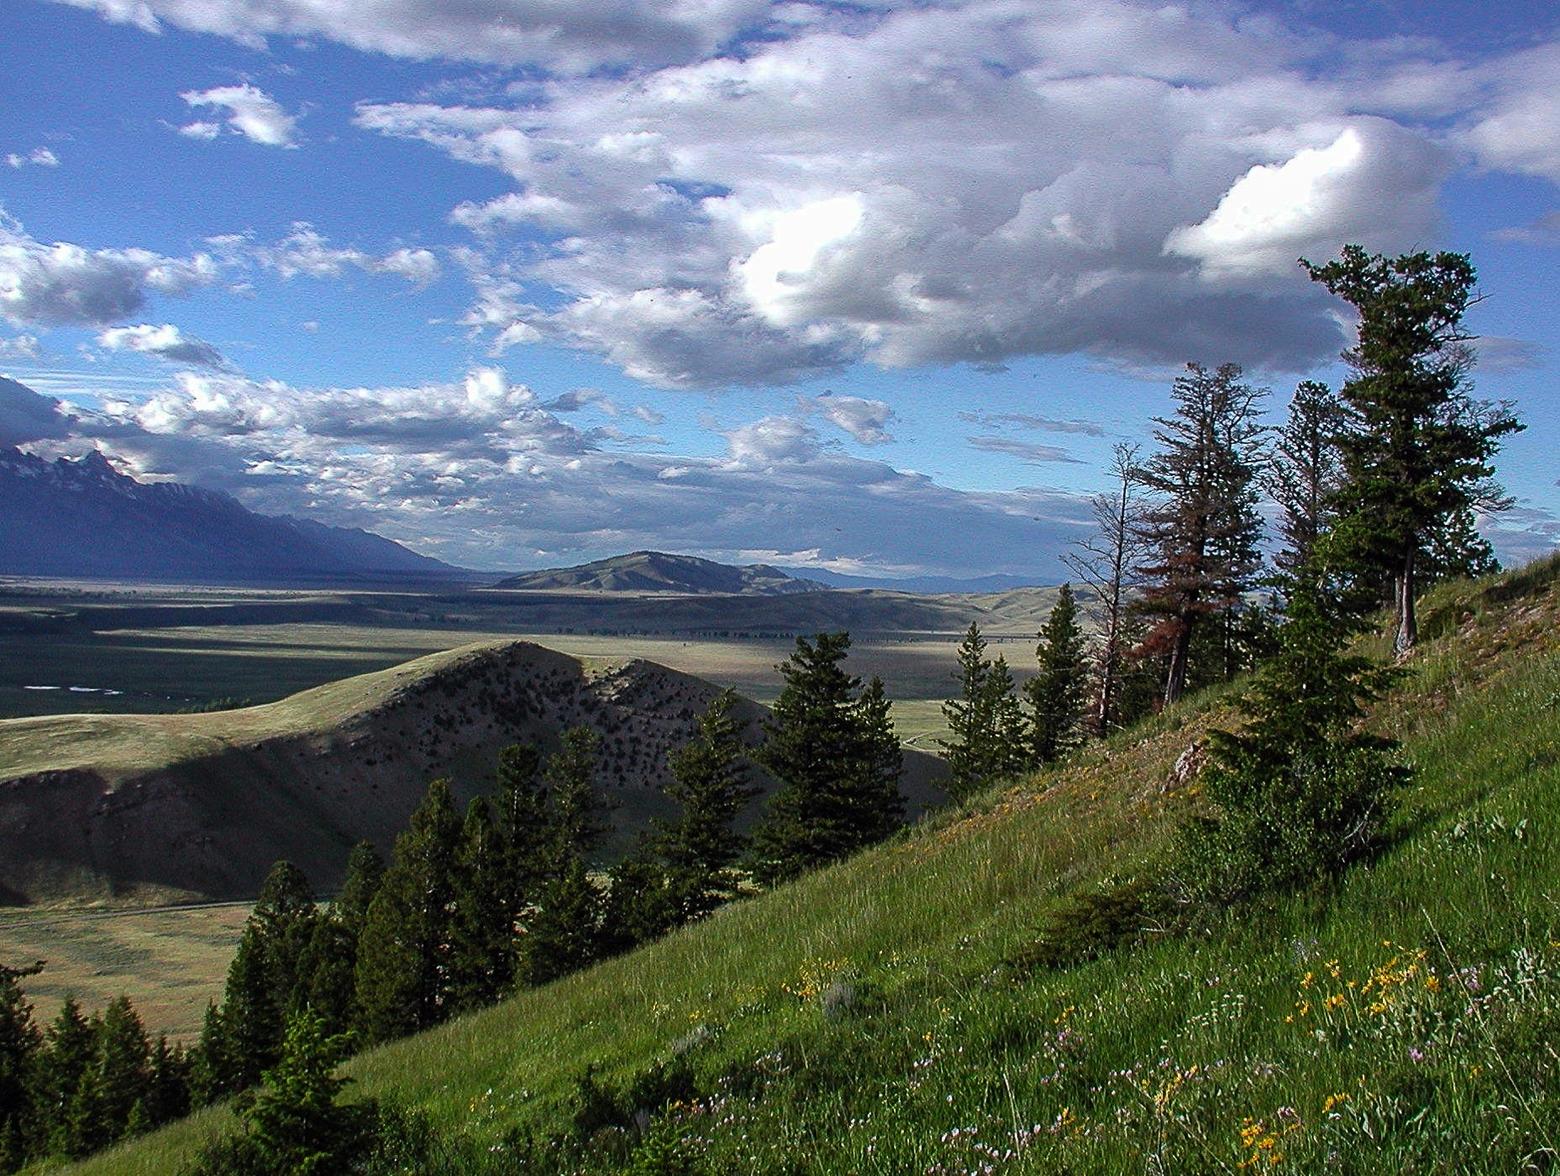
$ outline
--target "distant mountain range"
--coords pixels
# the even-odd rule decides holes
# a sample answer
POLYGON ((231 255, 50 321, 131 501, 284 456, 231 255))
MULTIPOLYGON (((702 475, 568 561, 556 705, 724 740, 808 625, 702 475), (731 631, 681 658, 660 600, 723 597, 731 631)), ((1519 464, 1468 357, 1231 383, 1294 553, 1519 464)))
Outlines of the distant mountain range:
POLYGON ((904 578, 854 576, 813 568, 782 568, 765 564, 737 566, 692 556, 651 551, 640 551, 570 567, 526 572, 501 581, 493 587, 515 590, 593 591, 634 593, 657 592, 684 594, 781 595, 836 589, 874 589, 919 594, 993 594, 1039 585, 1034 577, 1002 574, 971 578, 924 576, 904 578))
POLYGON ((792 576, 770 565, 733 566, 698 557, 650 551, 640 551, 572 567, 528 572, 501 581, 494 587, 515 590, 563 590, 617 592, 660 592, 686 594, 784 595, 825 590, 825 584, 792 576))
POLYGON ((923 576, 903 578, 869 577, 842 574, 820 569, 782 569, 788 572, 797 572, 824 585, 835 588, 877 589, 922 594, 987 594, 1005 592, 1021 588, 1050 586, 1036 577, 1007 574, 998 574, 969 578, 942 576, 923 576))
POLYGON ((176 579, 216 582, 240 582, 389 577, 454 577, 462 571, 364 530, 332 527, 303 518, 255 514, 228 494, 177 483, 143 483, 119 472, 96 450, 82 459, 50 461, 0 445, 0 574, 101 578, 176 579))

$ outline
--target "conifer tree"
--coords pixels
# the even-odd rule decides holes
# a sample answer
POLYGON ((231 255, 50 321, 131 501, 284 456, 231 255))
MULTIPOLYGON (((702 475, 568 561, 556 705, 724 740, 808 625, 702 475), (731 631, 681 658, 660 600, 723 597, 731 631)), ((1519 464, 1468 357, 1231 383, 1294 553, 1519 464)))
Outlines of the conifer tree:
POLYGON ((513 926, 519 922, 527 906, 535 900, 535 891, 544 873, 552 838, 547 792, 540 778, 541 757, 536 748, 528 745, 511 745, 500 752, 495 789, 495 820, 502 850, 502 888, 509 924, 513 926))
POLYGON ((244 932, 228 972, 220 1018, 222 1071, 215 1073, 217 1097, 253 1086, 265 1069, 276 1063, 280 1050, 285 1009, 278 999, 278 989, 264 938, 251 918, 244 932))
POLYGON ((317 1176, 348 1171, 365 1149, 377 1110, 372 1103, 342 1104, 338 1096, 348 1080, 335 1075, 336 1067, 349 1048, 347 1037, 327 1034, 323 1020, 307 1009, 290 1016, 278 1065, 268 1070, 254 1100, 241 1110, 246 1132, 205 1149, 191 1176, 255 1176, 286 1173, 290 1176, 317 1176))
POLYGON ((1273 560, 1286 583, 1291 583, 1317 560, 1319 541, 1333 529, 1344 480, 1340 443, 1348 422, 1342 404, 1325 384, 1309 380, 1300 382, 1289 405, 1287 422, 1277 433, 1266 481, 1270 494, 1281 511, 1277 530, 1284 544, 1273 560))
POLYGON ((1299 887, 1329 877, 1373 848, 1391 793, 1407 781, 1407 771, 1390 760, 1391 741, 1357 729, 1366 704, 1379 696, 1393 676, 1345 647, 1358 628, 1324 586, 1311 577, 1298 580, 1276 653, 1260 666, 1239 705, 1248 719, 1242 730, 1210 732, 1210 765, 1204 776, 1206 792, 1217 808, 1214 816, 1194 819, 1183 831, 1185 873, 1196 897, 1219 903, 1299 887))
POLYGON ((94 1130, 91 1151, 116 1141, 127 1133, 133 1112, 149 1090, 151 1046, 140 1018, 126 996, 121 995, 110 1002, 104 1011, 99 1031, 95 1074, 92 1082, 94 1130))
POLYGON ((508 987, 513 977, 513 926, 509 921, 503 886, 503 848, 488 799, 478 796, 470 802, 463 826, 456 866, 449 968, 450 1007, 454 1013, 492 1004, 508 987))
POLYGON ((547 820, 548 842, 542 859, 547 872, 536 887, 535 902, 520 943, 518 973, 525 983, 539 985, 588 965, 601 951, 602 895, 590 880, 586 860, 604 836, 603 803, 594 785, 598 737, 589 727, 579 726, 564 732, 559 751, 548 758, 541 773, 548 799, 547 820))
POLYGON ((220 1008, 213 1002, 208 1002, 197 1044, 190 1057, 190 1088, 192 1105, 199 1107, 213 1103, 238 1089, 220 1008))
POLYGON ((1454 509, 1428 531, 1418 559, 1416 573, 1421 584, 1427 587, 1444 579, 1461 577, 1477 578, 1497 573, 1501 568, 1491 545, 1477 530, 1475 511, 1472 504, 1464 504, 1454 509))
POLYGON ((903 751, 892 721, 891 704, 881 677, 873 676, 862 691, 853 708, 858 740, 856 762, 848 779, 847 810, 850 816, 849 827, 853 842, 852 850, 876 843, 890 836, 901 825, 904 814, 904 799, 898 785, 903 769, 903 751))
POLYGON ((540 985, 588 966, 599 956, 602 909, 602 896, 590 879, 582 856, 570 855, 563 859, 557 875, 542 885, 537 908, 526 928, 520 955, 520 977, 527 985, 540 985))
POLYGON ((1002 655, 989 662, 985 657, 986 643, 976 623, 972 623, 957 652, 960 696, 944 703, 942 709, 954 739, 940 742, 951 771, 947 791, 956 799, 963 799, 993 781, 1019 773, 1027 763, 1028 727, 1009 667, 1002 655))
POLYGON ((1494 481, 1492 461, 1502 437, 1523 428, 1507 405, 1475 402, 1469 394, 1468 374, 1474 359, 1462 319, 1475 298, 1476 271, 1467 254, 1417 252, 1390 258, 1347 244, 1337 259, 1320 266, 1301 260, 1310 277, 1355 308, 1359 317, 1357 344, 1342 354, 1352 374, 1340 390, 1353 426, 1340 439, 1349 488, 1337 546, 1360 570, 1390 579, 1396 620, 1394 644, 1401 657, 1417 642, 1416 597, 1422 583, 1421 554, 1429 535, 1462 510, 1502 508, 1511 504, 1494 481))
POLYGON ((142 1102, 149 1126, 155 1127, 186 1115, 191 1108, 190 1089, 190 1067, 188 1055, 178 1046, 170 1044, 165 1035, 160 1035, 150 1054, 148 1083, 142 1102))
POLYGON ((989 758, 991 778, 996 779, 1010 778, 1023 772, 1029 765, 1030 722, 1023 709, 1020 694, 1004 655, 999 654, 993 661, 986 685, 989 696, 987 709, 991 716, 992 737, 989 758))
POLYGON ((363 1035, 371 1042, 388 1040, 436 1023, 444 1016, 447 993, 450 917, 461 827, 447 780, 435 780, 394 847, 393 862, 370 905, 356 961, 355 1002, 363 1035))
MULTIPOLYGON (((750 782, 741 725, 735 713, 738 698, 729 688, 715 697, 700 718, 694 738, 670 755, 671 780, 664 792, 681 806, 677 820, 658 822, 655 848, 666 866, 667 883, 675 908, 672 921, 680 923, 702 917, 736 892, 733 868, 746 848, 746 838, 734 828, 741 809, 758 791, 750 782)), ((655 925, 656 916, 646 918, 646 927, 655 925)), ((619 891, 616 878, 612 893, 619 891)))
POLYGON ((329 1033, 340 1033, 355 1024, 354 994, 357 950, 369 907, 382 882, 385 869, 383 860, 370 841, 360 841, 350 853, 341 891, 326 913, 318 918, 302 968, 308 983, 307 1005, 324 1019, 329 1033))
POLYGON ((861 694, 860 682, 841 667, 851 643, 847 632, 819 634, 812 642, 798 636, 795 651, 778 668, 786 683, 765 725, 766 739, 757 758, 781 782, 753 839, 755 874, 766 883, 781 881, 855 851, 886 835, 896 824, 903 802, 897 788, 898 748, 880 681, 861 694))
POLYGON ((1093 613, 1099 637, 1094 663, 1094 694, 1086 726, 1101 739, 1122 725, 1122 696, 1132 672, 1127 659, 1136 637, 1130 606, 1139 582, 1137 568, 1146 551, 1139 533, 1140 504, 1135 472, 1140 447, 1123 443, 1115 446, 1110 471, 1113 489, 1090 500, 1096 533, 1062 558, 1094 593, 1093 613))
POLYGON ((1019 775, 1030 766, 1030 715, 1023 713, 1022 693, 1014 682, 1006 656, 998 653, 997 660, 991 662, 991 676, 986 681, 986 688, 991 691, 992 729, 996 732, 992 753, 992 774, 998 781, 1019 775))
POLYGON ((369 907, 383 881, 386 869, 383 858, 371 842, 364 840, 355 845, 349 856, 341 891, 332 905, 332 911, 342 922, 353 939, 359 934, 366 920, 369 907))
POLYGON ((989 713, 991 664, 985 656, 987 645, 976 622, 971 623, 957 651, 957 670, 955 675, 959 684, 959 697, 943 702, 942 711, 952 738, 939 741, 950 773, 947 788, 953 799, 964 799, 989 780, 989 747, 995 723, 989 713))
POLYGON ((41 970, 41 964, 28 968, 18 968, 0 965, 0 1172, 9 1172, 19 1167, 33 1148, 36 1136, 38 1109, 35 1098, 41 1035, 33 1020, 32 1008, 21 988, 20 980, 41 970))
POLYGON ((952 738, 939 741, 948 764, 948 795, 959 801, 996 780, 1021 773, 1028 759, 1028 728, 1006 658, 986 661, 986 638, 981 637, 980 626, 972 621, 958 649, 959 696, 941 704, 952 738))
POLYGON ((1138 570, 1144 582, 1140 608, 1156 620, 1142 651, 1167 657, 1163 699, 1166 705, 1177 702, 1188 685, 1194 630, 1213 616, 1223 624, 1255 582, 1261 563, 1261 526, 1257 495, 1263 428, 1258 422, 1264 391, 1243 383, 1239 366, 1226 363, 1213 372, 1198 364, 1188 364, 1188 373, 1174 381, 1172 395, 1178 407, 1174 417, 1155 418, 1158 452, 1135 470, 1136 481, 1154 497, 1139 517, 1135 533, 1152 551, 1138 570))
POLYGON ((696 874, 688 873, 675 888, 652 841, 643 839, 610 870, 607 894, 602 905, 599 954, 605 958, 654 940, 687 920, 683 912, 696 904, 691 894, 696 874))
POLYGON ((338 1095, 349 1080, 336 1076, 335 1068, 349 1050, 349 1039, 343 1035, 328 1036, 320 1018, 305 1010, 290 1017, 280 1063, 265 1075, 263 1089, 244 1117, 255 1142, 273 1170, 303 1173, 342 1171, 358 1149, 364 1136, 372 1107, 340 1105, 338 1095))
POLYGON ((209 1070, 203 1077, 216 1081, 215 1096, 251 1087, 279 1055, 286 1011, 308 1000, 311 984, 307 957, 319 920, 311 887, 302 872, 288 861, 278 861, 268 874, 246 924, 227 977, 222 1010, 222 1070, 209 1070))
POLYGON ((93 1063, 97 1044, 95 1031, 74 995, 67 995, 54 1021, 49 1025, 39 1059, 36 1093, 41 1129, 37 1143, 48 1153, 71 1154, 76 1151, 70 1129, 70 1112, 87 1073, 93 1063))
POLYGON ((1039 638, 1037 653, 1039 668, 1037 674, 1026 683, 1025 692, 1030 704, 1031 753, 1035 764, 1052 763, 1080 742, 1086 692, 1086 669, 1084 661, 1084 643, 1075 598, 1068 583, 1064 583, 1039 638))
MULTIPOLYGON (((284 1013, 307 1000, 309 978, 304 971, 304 957, 314 933, 319 916, 314 892, 304 873, 289 861, 279 860, 273 866, 263 884, 245 928, 245 935, 252 935, 258 940, 271 980, 274 1004, 284 1013)), ((275 1046, 280 1049, 282 1025, 278 1022, 275 1046)))
POLYGON ((549 824, 554 840, 554 854, 586 859, 600 844, 607 830, 604 814, 604 801, 595 786, 596 761, 599 738, 591 728, 577 725, 562 733, 560 749, 547 759, 543 772, 543 780, 549 799, 549 824))

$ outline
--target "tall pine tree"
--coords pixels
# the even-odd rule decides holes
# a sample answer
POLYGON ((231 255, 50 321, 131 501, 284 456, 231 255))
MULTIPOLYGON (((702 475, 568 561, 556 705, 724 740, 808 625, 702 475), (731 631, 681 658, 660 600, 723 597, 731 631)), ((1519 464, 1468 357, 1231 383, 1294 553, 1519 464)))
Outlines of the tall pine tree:
POLYGON ((1038 673, 1025 684, 1025 692, 1030 704, 1031 754, 1035 763, 1043 764, 1055 761, 1081 741, 1086 691, 1086 671, 1082 630, 1078 622, 1078 608, 1069 583, 1064 583, 1040 636, 1037 652, 1038 673))
POLYGON ((351 850, 341 891, 325 913, 317 921, 301 970, 308 980, 307 1006, 321 1016, 331 1034, 343 1032, 355 1023, 354 993, 357 950, 369 907, 382 882, 385 870, 383 859, 373 845, 365 839, 351 850))
POLYGON ((33 1149, 39 1113, 35 1098, 41 1035, 33 1020, 32 1008, 21 988, 20 980, 41 970, 41 965, 20 969, 0 964, 0 1172, 10 1172, 19 1167, 33 1149))
POLYGON ((503 882, 503 848, 488 799, 480 796, 471 801, 464 822, 457 859, 450 950, 450 1000, 452 1011, 459 1012, 490 1004, 509 988, 513 975, 513 924, 509 922, 503 882))
POLYGON ((370 905, 356 961, 355 1003, 361 1032, 371 1043, 388 1040, 435 1024, 446 1014, 451 917, 461 830, 448 780, 433 780, 424 799, 395 844, 392 864, 370 905))
MULTIPOLYGON (((270 971, 275 1003, 284 1013, 306 1001, 310 979, 304 972, 304 957, 314 933, 319 914, 313 889, 303 872, 289 861, 281 860, 274 864, 265 881, 246 925, 245 934, 259 938, 270 971)), ((282 1028, 279 1023, 275 1047, 280 1048, 282 1028)))
POLYGON ((899 754, 880 681, 868 695, 861 692, 860 682, 842 667, 851 643, 847 632, 819 634, 812 642, 798 636, 794 653, 778 667, 785 683, 765 726, 766 738, 757 758, 781 782, 752 841, 755 873, 766 884, 783 880, 872 844, 893 828, 902 809, 894 757, 899 754))
MULTIPOLYGON (((1167 667, 1162 699, 1168 705, 1178 701, 1189 684, 1194 632, 1211 618, 1227 629, 1244 593, 1254 586, 1261 563, 1260 544, 1262 528, 1257 495, 1263 428, 1258 421, 1265 391, 1243 383, 1239 366, 1226 363, 1213 372, 1198 364, 1189 364, 1187 374, 1174 381, 1175 416, 1155 418, 1158 451, 1135 471, 1136 479, 1153 497, 1139 518, 1136 534, 1153 550, 1138 570, 1144 581, 1140 607, 1155 620, 1142 652, 1165 655, 1167 667)), ((1228 649, 1233 643, 1225 639, 1217 648, 1228 649)), ((1227 660, 1220 673, 1231 670, 1227 660)))
POLYGON ((588 860, 605 835, 604 804, 595 786, 597 735, 588 727, 578 726, 564 732, 559 750, 548 758, 541 774, 548 793, 548 842, 542 860, 547 873, 540 882, 521 942, 517 967, 520 979, 532 985, 546 982, 588 965, 600 955, 603 908, 602 894, 589 877, 588 860))
POLYGON ((741 722, 736 715, 737 695, 728 688, 713 699, 701 717, 694 738, 671 754, 669 763, 672 779, 664 791, 681 808, 677 819, 659 823, 654 845, 665 866, 677 923, 703 917, 735 893, 734 866, 746 848, 746 839, 734 826, 741 809, 758 791, 750 782, 741 722))
POLYGON ((849 825, 856 847, 865 847, 889 837, 903 822, 905 803, 898 784, 903 771, 903 750, 892 720, 892 705, 881 677, 873 676, 862 691, 853 707, 858 742, 856 760, 849 780, 848 807, 851 817, 849 825))
POLYGON ((494 792, 495 818, 502 851, 502 875, 501 886, 510 926, 520 921, 528 905, 535 901, 537 887, 545 873, 552 837, 547 791, 541 780, 541 755, 535 747, 517 744, 505 748, 500 753, 494 792))
POLYGON ((1027 761, 1027 726, 1015 690, 1013 678, 1004 658, 999 656, 994 662, 985 658, 986 643, 976 623, 972 623, 958 649, 956 678, 959 684, 960 696, 943 703, 942 710, 953 738, 939 742, 950 770, 948 792, 956 799, 962 799, 994 781, 1022 770, 1027 761))
POLYGON ((150 1089, 151 1069, 151 1045, 141 1020, 126 996, 120 995, 105 1008, 99 1032, 93 1107, 96 1136, 93 1140, 93 1150, 122 1138, 131 1127, 132 1118, 150 1089))
POLYGON ((1316 564, 1319 543, 1333 528, 1344 482, 1341 441, 1348 422, 1342 404, 1325 384, 1310 380, 1300 382, 1290 403, 1286 424, 1278 431, 1266 480, 1269 491, 1280 511, 1278 527, 1283 546, 1273 558, 1283 583, 1290 584, 1316 564))
POLYGON ((1115 447, 1110 468, 1113 490, 1093 497, 1091 506, 1096 528, 1094 535, 1080 543, 1078 549, 1062 558, 1094 593, 1095 604, 1093 610, 1099 636, 1095 665, 1093 702, 1087 726, 1101 739, 1122 724, 1122 693, 1128 686, 1128 657, 1135 635, 1130 608, 1138 582, 1137 568, 1146 551, 1139 533, 1140 500, 1135 475, 1139 446, 1122 443, 1115 447))
POLYGON ((1338 258, 1321 266, 1301 260, 1311 278, 1357 309, 1359 321, 1357 344, 1342 354, 1352 373, 1340 392, 1352 424, 1341 440, 1348 486, 1338 529, 1339 547, 1362 571, 1389 580, 1396 619, 1394 644, 1401 656, 1417 643, 1416 598, 1422 583, 1421 555, 1429 537, 1461 512, 1510 505, 1491 476, 1501 437, 1523 428, 1506 405, 1475 402, 1466 379, 1474 360, 1463 318, 1475 296, 1476 272, 1467 254, 1417 252, 1389 258, 1349 244, 1338 258))

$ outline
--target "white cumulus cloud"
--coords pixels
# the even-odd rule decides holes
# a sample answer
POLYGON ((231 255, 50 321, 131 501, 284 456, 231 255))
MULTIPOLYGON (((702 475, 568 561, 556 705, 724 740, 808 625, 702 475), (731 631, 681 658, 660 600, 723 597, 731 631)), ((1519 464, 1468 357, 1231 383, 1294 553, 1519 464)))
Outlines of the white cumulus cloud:
POLYGON ((664 386, 702 388, 797 381, 864 359, 889 368, 948 363, 995 364, 1017 355, 1083 353, 1134 366, 1206 357, 1277 368, 1306 368, 1344 343, 1330 303, 1293 265, 1301 251, 1324 258, 1351 240, 1384 249, 1411 247, 1435 231, 1437 190, 1453 164, 1444 123, 1450 108, 1483 92, 1477 84, 1431 87, 1410 43, 1378 45, 1374 84, 1343 85, 1315 69, 1316 37, 1273 18, 1108 0, 1086 6, 1058 0, 959 0, 945 4, 787 8, 791 20, 736 52, 650 69, 529 85, 509 104, 362 103, 359 127, 425 143, 460 160, 503 171, 514 190, 454 207, 450 218, 477 234, 463 265, 480 289, 467 323, 499 350, 515 340, 559 342, 600 354, 633 377, 664 386))
POLYGON ((889 404, 881 400, 834 394, 825 394, 813 402, 826 419, 864 445, 884 444, 893 440, 887 429, 895 414, 889 404))
MULTIPOLYGON (((286 148, 297 148, 297 118, 286 112, 276 100, 257 87, 245 84, 181 92, 180 97, 193 109, 213 108, 224 113, 228 125, 234 132, 259 145, 286 148)), ((180 128, 181 133, 195 138, 210 139, 216 136, 215 123, 201 120, 180 128)))
POLYGON ((339 278, 350 268, 370 274, 398 276, 420 288, 436 280, 443 270, 435 254, 424 248, 399 248, 380 256, 355 248, 334 246, 307 222, 294 222, 289 234, 274 245, 254 248, 254 255, 261 264, 276 271, 284 279, 305 276, 321 279, 339 278))
POLYGON ((173 324, 158 325, 141 324, 132 326, 109 329, 99 335, 99 344, 110 350, 127 350, 154 356, 169 362, 205 368, 221 369, 227 366, 227 361, 218 348, 202 339, 186 334, 173 324))
POLYGON ((1382 120, 1364 120, 1344 128, 1325 146, 1303 148, 1281 163, 1256 165, 1237 180, 1204 221, 1169 233, 1165 252, 1198 260, 1206 279, 1286 274, 1304 254, 1326 256, 1343 240, 1374 246, 1406 232, 1430 233, 1437 221, 1437 191, 1450 168, 1447 155, 1422 139, 1382 120), (1381 205, 1390 199, 1393 221, 1384 224, 1381 205))
POLYGON ((181 259, 138 248, 91 249, 69 242, 40 242, 29 235, 17 221, 0 211, 0 316, 16 324, 107 326, 132 316, 144 306, 150 293, 180 296, 216 280, 220 269, 212 257, 201 252, 181 259))

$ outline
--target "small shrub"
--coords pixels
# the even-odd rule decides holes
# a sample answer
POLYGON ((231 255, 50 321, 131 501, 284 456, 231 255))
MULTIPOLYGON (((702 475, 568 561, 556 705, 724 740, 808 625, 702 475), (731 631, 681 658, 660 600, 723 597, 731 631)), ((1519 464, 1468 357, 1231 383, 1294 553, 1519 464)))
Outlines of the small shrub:
POLYGON ((1164 928, 1174 912, 1166 887, 1157 876, 1106 887, 1101 890, 1072 897, 1053 913, 1038 939, 1007 960, 1010 968, 1024 975, 1040 970, 1058 970, 1079 966, 1164 928))
POLYGON ((1200 818, 1189 822, 1182 832, 1181 876, 1191 899, 1214 904, 1245 900, 1261 894, 1299 891, 1325 881, 1368 854, 1377 843, 1390 796, 1406 776, 1404 770, 1391 762, 1382 749, 1362 741, 1327 743, 1254 779, 1238 768, 1215 766, 1208 776, 1208 794, 1221 805, 1218 819, 1200 818))
POLYGON ((680 1124, 673 1120, 663 1119, 655 1124, 632 1155, 627 1170, 627 1176, 702 1176, 707 1171, 697 1146, 680 1124))

